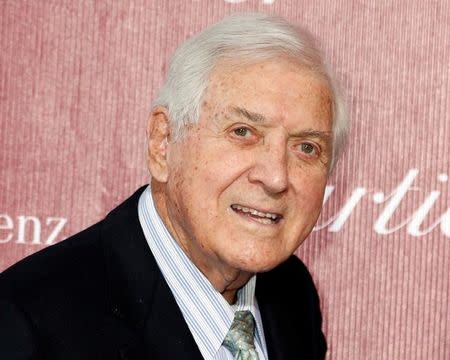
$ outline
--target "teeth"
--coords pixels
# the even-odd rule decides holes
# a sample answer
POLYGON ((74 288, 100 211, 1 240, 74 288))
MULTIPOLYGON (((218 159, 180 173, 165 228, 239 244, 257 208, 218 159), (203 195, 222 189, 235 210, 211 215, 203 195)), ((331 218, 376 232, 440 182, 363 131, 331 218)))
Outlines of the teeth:
POLYGON ((276 220, 279 216, 277 214, 261 212, 254 209, 252 209, 238 205, 232 205, 232 208, 241 211, 245 213, 249 213, 255 216, 262 218, 261 221, 262 222, 266 224, 270 224, 272 220, 276 220), (267 220, 263 219, 267 217, 267 220))
POLYGON ((273 220, 272 220, 265 218, 259 218, 261 219, 256 219, 256 221, 260 222, 260 223, 268 225, 272 224, 273 220))

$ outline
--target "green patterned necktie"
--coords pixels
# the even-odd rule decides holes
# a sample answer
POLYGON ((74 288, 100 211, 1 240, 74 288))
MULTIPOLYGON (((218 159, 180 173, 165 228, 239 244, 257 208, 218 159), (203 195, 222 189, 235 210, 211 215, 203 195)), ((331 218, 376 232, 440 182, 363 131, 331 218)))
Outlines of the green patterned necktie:
POLYGON ((223 345, 231 352, 234 357, 234 360, 258 360, 259 358, 254 345, 254 327, 255 327, 253 315, 250 311, 237 311, 230 329, 225 338, 223 345))

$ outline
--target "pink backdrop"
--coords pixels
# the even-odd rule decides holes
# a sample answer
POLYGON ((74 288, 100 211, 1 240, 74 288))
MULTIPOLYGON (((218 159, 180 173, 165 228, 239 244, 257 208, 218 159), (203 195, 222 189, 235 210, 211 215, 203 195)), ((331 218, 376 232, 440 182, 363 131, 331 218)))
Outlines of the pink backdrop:
POLYGON ((450 124, 450 3, 446 1, 277 0, 65 1, 0 1, 0 177, 0 271, 20 259, 97 221, 138 186, 149 181, 145 165, 145 127, 152 100, 162 81, 168 59, 178 43, 228 13, 255 10, 284 15, 293 21, 305 25, 317 36, 345 91, 353 124, 348 149, 330 181, 324 212, 315 231, 297 253, 310 268, 320 292, 329 347, 328 359, 450 359, 450 217, 449 200, 450 124))

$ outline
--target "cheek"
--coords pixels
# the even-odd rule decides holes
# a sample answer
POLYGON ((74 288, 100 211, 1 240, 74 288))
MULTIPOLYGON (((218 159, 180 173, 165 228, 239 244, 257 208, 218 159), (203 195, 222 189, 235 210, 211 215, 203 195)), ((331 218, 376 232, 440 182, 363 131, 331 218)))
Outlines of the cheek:
POLYGON ((324 178, 320 177, 313 179, 306 184, 306 188, 310 190, 307 192, 313 204, 314 203, 322 204, 324 192, 326 184, 326 177, 324 176, 324 178))
POLYGON ((244 152, 238 151, 224 143, 218 143, 203 152, 208 154, 198 159, 198 164, 195 168, 196 173, 199 178, 198 181, 204 183, 207 187, 225 188, 230 185, 243 174, 250 165, 251 161, 251 157, 244 152))
POLYGON ((296 206, 302 209, 309 209, 308 213, 312 216, 316 216, 320 211, 322 207, 325 188, 327 181, 327 176, 325 175, 309 176, 312 174, 302 175, 298 175, 294 186, 295 192, 295 200, 296 206))

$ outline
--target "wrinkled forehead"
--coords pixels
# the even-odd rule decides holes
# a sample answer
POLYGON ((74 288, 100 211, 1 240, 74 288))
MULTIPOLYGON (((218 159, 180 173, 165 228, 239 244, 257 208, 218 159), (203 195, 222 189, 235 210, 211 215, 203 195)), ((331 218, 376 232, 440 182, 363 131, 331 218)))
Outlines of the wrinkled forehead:
MULTIPOLYGON (((208 85, 202 100, 202 110, 223 109, 231 105, 264 103, 268 109, 270 103, 284 103, 294 107, 307 104, 309 109, 313 110, 315 116, 332 120, 332 91, 327 77, 322 73, 289 58, 283 57, 256 62, 244 63, 229 60, 218 63, 210 73, 208 85)), ((278 110, 284 106, 278 106, 278 110)), ((254 108, 249 110, 258 111, 254 108)))
MULTIPOLYGON (((294 71, 302 74, 306 77, 310 79, 309 84, 311 86, 311 93, 322 96, 333 102, 333 93, 330 80, 328 76, 322 69, 305 64, 295 58, 284 56, 272 57, 264 59, 254 58, 256 59, 247 59, 244 61, 228 58, 222 59, 216 63, 210 72, 208 78, 208 85, 202 98, 206 98, 219 89, 225 94, 231 92, 236 88, 237 84, 245 86, 244 82, 249 80, 244 76, 250 72, 258 76, 254 79, 260 80, 264 80, 268 66, 273 63, 279 65, 288 71, 294 71), (312 88, 312 87, 314 87, 315 93, 312 88)), ((288 80, 284 79, 283 85, 287 87, 295 85, 295 79, 288 80)), ((267 82, 265 85, 269 88, 275 84, 267 82)), ((259 81, 260 85, 264 85, 264 81, 259 81)), ((251 91, 251 83, 247 85, 251 91)))

